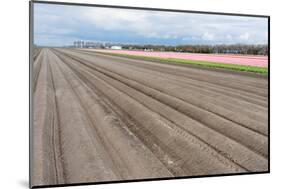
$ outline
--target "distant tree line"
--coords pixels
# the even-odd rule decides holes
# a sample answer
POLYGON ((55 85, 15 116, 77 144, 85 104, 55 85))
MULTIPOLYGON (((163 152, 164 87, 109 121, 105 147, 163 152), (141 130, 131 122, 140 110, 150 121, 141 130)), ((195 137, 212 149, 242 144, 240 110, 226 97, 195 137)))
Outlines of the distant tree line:
POLYGON ((234 44, 232 45, 182 45, 174 46, 154 45, 122 45, 123 50, 124 49, 136 50, 155 51, 164 51, 181 52, 200 53, 204 53, 208 54, 212 53, 231 54, 238 54, 259 55, 268 55, 268 45, 252 45, 238 44, 234 44))

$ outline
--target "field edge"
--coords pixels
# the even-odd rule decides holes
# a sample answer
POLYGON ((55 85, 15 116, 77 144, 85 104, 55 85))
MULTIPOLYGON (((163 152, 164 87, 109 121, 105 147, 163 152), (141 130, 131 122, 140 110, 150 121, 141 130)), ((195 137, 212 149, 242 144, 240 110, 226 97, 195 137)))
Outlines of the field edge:
MULTIPOLYGON (((153 57, 134 55, 124 54, 112 53, 108 52, 92 51, 88 51, 86 50, 88 52, 93 52, 102 54, 106 55, 110 55, 120 57, 130 58, 135 59, 151 61, 164 62, 182 64, 186 64, 199 66, 203 67, 216 68, 232 70, 246 72, 252 72, 261 74, 266 75, 268 75, 268 68, 259 67, 255 66, 250 66, 233 64, 229 64, 214 62, 202 61, 188 60, 172 58, 163 58, 153 57)), ((85 50, 81 50, 84 51, 86 51, 85 50)))

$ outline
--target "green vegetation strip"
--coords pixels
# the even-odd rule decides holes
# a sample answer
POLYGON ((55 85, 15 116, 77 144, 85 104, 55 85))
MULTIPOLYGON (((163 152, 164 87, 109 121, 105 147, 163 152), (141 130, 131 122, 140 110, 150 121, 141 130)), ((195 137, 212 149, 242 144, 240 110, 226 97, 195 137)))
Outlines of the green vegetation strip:
POLYGON ((266 75, 268 74, 268 68, 263 67, 251 66, 244 65, 230 64, 221 63, 204 61, 189 60, 172 58, 164 58, 152 57, 142 56, 123 54, 112 53, 102 52, 97 52, 102 54, 109 55, 123 57, 138 59, 151 61, 166 62, 172 63, 187 64, 196 65, 205 67, 220 68, 235 70, 239 71, 243 71, 259 73, 266 75))

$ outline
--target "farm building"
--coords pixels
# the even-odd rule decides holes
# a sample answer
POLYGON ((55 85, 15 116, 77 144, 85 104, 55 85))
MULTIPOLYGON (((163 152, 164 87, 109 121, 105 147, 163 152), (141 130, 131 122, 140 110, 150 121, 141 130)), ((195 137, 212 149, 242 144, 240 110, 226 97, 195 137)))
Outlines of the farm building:
POLYGON ((123 48, 120 46, 111 46, 111 49, 116 50, 121 50, 123 48))

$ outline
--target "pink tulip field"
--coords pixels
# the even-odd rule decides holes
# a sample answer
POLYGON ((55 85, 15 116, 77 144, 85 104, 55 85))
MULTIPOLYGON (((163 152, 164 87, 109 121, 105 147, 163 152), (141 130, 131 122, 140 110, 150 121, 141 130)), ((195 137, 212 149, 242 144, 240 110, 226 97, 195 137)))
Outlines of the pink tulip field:
POLYGON ((140 56, 154 57, 161 58, 171 58, 189 60, 204 61, 221 63, 232 64, 251 66, 264 67, 264 68, 268 67, 268 56, 243 55, 227 54, 207 54, 189 53, 167 52, 140 51, 130 50, 104 50, 99 49, 99 50, 95 49, 95 51, 107 53, 125 54, 129 55, 140 56))

